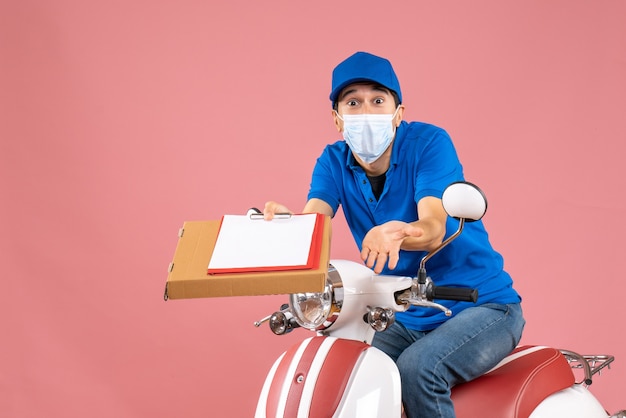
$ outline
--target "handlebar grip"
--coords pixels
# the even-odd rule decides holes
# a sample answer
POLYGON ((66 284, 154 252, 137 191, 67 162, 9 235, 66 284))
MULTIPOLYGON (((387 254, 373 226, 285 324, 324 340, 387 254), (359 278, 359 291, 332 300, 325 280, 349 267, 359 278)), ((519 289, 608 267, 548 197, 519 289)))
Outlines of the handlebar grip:
POLYGON ((464 288, 443 287, 434 286, 433 285, 431 295, 433 299, 455 300, 458 301, 476 302, 478 298, 478 292, 476 289, 464 288))

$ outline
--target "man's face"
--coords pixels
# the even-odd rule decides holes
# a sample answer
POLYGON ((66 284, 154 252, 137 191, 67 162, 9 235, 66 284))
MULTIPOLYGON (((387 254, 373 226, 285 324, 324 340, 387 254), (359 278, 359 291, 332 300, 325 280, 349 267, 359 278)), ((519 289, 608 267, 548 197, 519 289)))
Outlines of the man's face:
MULTIPOLYGON (((396 106, 393 94, 387 89, 381 86, 370 83, 356 83, 348 86, 342 90, 337 99, 337 113, 342 116, 346 114, 393 114, 396 110, 396 106)), ((397 127, 402 119, 403 107, 401 104, 393 124, 397 127)), ((343 132, 343 121, 333 112, 334 116, 334 120, 339 132, 343 132)))

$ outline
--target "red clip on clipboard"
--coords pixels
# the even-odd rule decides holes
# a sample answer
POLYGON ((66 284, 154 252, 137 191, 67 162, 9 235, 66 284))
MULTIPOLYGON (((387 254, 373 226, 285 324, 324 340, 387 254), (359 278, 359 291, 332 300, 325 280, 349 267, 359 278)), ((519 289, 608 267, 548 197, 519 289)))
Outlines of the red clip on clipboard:
POLYGON ((207 270, 208 274, 237 273, 315 269, 319 267, 320 255, 323 241, 324 223, 324 214, 298 214, 278 217, 270 221, 265 221, 262 216, 242 215, 226 215, 222 218, 214 249, 207 270))

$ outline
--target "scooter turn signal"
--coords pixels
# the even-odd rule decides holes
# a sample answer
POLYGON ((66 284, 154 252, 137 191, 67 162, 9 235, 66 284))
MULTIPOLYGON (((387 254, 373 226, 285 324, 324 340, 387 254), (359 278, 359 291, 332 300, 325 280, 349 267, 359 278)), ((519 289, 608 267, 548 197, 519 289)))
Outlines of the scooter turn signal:
POLYGON ((374 308, 368 307, 369 311, 364 319, 375 331, 384 331, 395 322, 395 314, 393 310, 389 308, 376 307, 374 308))

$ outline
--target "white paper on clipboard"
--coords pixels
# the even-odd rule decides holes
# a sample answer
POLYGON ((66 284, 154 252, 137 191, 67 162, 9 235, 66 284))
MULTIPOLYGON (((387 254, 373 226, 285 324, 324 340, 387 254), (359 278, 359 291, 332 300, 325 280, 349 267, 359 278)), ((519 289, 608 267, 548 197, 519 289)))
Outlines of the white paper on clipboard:
POLYGON ((275 218, 270 221, 262 219, 253 219, 248 215, 224 215, 217 238, 213 253, 208 266, 209 273, 213 270, 257 268, 270 270, 274 267, 290 267, 305 266, 308 262, 317 218, 317 214, 300 214, 290 216, 286 218, 275 218))

